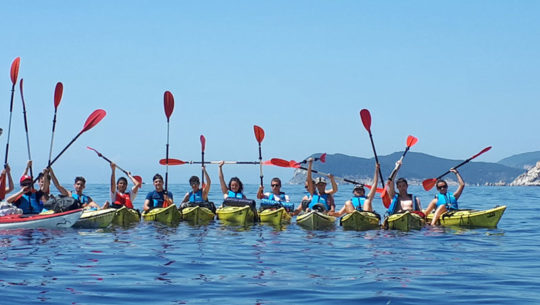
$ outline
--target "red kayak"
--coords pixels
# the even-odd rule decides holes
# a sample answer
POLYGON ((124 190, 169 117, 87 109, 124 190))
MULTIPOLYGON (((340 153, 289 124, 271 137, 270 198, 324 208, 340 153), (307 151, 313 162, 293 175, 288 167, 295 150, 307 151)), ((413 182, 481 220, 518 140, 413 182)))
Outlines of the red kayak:
POLYGON ((43 214, 21 215, 8 215, 0 217, 0 229, 15 229, 24 228, 28 229, 43 228, 69 228, 79 219, 82 213, 83 209, 77 209, 59 213, 43 214))

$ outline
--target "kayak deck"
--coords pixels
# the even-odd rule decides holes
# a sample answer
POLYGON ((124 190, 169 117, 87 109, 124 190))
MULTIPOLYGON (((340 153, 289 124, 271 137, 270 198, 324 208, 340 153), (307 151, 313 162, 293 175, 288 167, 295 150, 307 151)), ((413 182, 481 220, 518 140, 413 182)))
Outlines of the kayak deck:
POLYGON ((16 229, 23 228, 27 229, 48 228, 52 229, 59 228, 68 228, 73 226, 81 216, 83 209, 77 209, 64 212, 56 213, 37 214, 29 215, 13 214, 0 217, 0 229, 16 229))
POLYGON ((313 210, 312 211, 298 215, 296 221, 297 224, 302 227, 309 230, 326 230, 334 228, 335 226, 336 217, 327 215, 313 210))
POLYGON ((394 230, 406 231, 415 230, 419 230, 425 226, 425 220, 420 215, 406 211, 407 212, 393 214, 389 216, 385 220, 385 226, 384 224, 385 229, 394 230))
POLYGON ((365 230, 376 229, 380 228, 380 216, 374 212, 358 211, 353 211, 355 212, 344 215, 340 220, 340 225, 346 230, 355 230, 360 231, 365 230))
POLYGON ((235 206, 231 206, 221 207, 216 210, 218 219, 226 224, 237 225, 241 225, 243 226, 251 224, 255 222, 255 215, 252 208, 248 205, 240 207, 235 206))
POLYGON ((90 228, 88 229, 97 228, 105 228, 111 224, 117 210, 113 208, 108 209, 94 210, 84 210, 81 216, 77 222, 72 226, 78 228, 90 228))
POLYGON ((124 206, 116 210, 115 214, 112 221, 112 224, 125 227, 130 225, 134 223, 140 222, 141 216, 139 211, 134 209, 128 209, 128 208, 124 206))
POLYGON ((145 221, 157 221, 167 225, 171 225, 178 224, 182 218, 182 216, 176 206, 174 204, 164 208, 155 208, 147 212, 142 212, 142 216, 145 221))
POLYGON ((205 207, 194 206, 192 207, 187 207, 183 208, 181 212, 183 220, 194 224, 207 224, 215 219, 215 214, 209 209, 205 207))
MULTIPOLYGON (((445 226, 474 227, 484 227, 489 228, 496 227, 505 210, 506 210, 506 206, 498 206, 491 209, 485 210, 463 210, 449 211, 442 214, 439 220, 440 225, 445 226)), ((427 220, 431 222, 433 217, 433 212, 427 216, 427 220)))
POLYGON ((291 219, 291 217, 289 213, 288 214, 284 207, 280 207, 282 208, 274 209, 266 209, 260 212, 259 216, 261 220, 261 223, 265 223, 270 224, 276 226, 281 226, 279 225, 290 223, 291 219))

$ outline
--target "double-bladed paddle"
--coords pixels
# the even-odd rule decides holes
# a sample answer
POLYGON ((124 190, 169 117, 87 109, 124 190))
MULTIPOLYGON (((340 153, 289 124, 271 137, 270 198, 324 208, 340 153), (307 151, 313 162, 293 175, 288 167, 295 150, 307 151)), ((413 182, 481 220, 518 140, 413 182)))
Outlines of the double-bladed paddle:
POLYGON ((48 165, 50 166, 51 162, 54 137, 56 121, 57 114, 57 110, 62 98, 63 92, 63 84, 60 82, 58 82, 55 87, 54 96, 54 106, 55 110, 54 112, 52 130, 50 148, 49 154, 48 165))
MULTIPOLYGON (((95 149, 91 147, 87 146, 87 149, 94 151, 97 155, 105 160, 110 164, 112 163, 112 161, 95 149)), ((129 176, 131 174, 119 166, 117 164, 116 167, 127 175, 129 176)), ((143 181, 141 176, 133 176, 138 182, 142 183, 143 181)))
POLYGON ((166 164, 165 187, 165 191, 169 190, 168 189, 168 169, 169 161, 168 163, 169 157, 169 126, 170 116, 171 116, 174 109, 174 98, 171 92, 169 91, 165 91, 164 96, 164 109, 167 120, 167 133, 166 154, 166 160, 167 160, 166 164))
MULTIPOLYGON (((28 160, 32 160, 31 156, 30 145, 28 127, 26 111, 24 96, 23 91, 23 80, 21 77, 20 86, 20 93, 22 102, 23 110, 24 123, 26 135, 27 149, 28 156, 28 160)), ((31 165, 30 168, 30 175, 33 180, 33 170, 31 165)))
POLYGON ((254 125, 254 131, 255 137, 258 143, 259 154, 260 172, 260 185, 263 186, 263 176, 262 165, 263 165, 261 148, 261 144, 263 140, 265 135, 264 130, 260 127, 256 125, 254 125))
MULTIPOLYGON (((169 158, 168 161, 164 159, 159 160, 159 164, 162 165, 168 165, 172 166, 176 165, 193 164, 204 164, 200 161, 185 161, 177 159, 169 158)), ((259 161, 223 161, 225 165, 226 164, 245 164, 256 165, 262 163, 259 161)), ((205 161, 205 164, 218 164, 222 161, 205 161)), ((267 160, 262 162, 263 165, 272 165, 271 160, 267 160)))
MULTIPOLYGON (((450 170, 436 178, 432 178, 424 180, 422 184, 425 190, 428 191, 434 187, 437 181, 437 180, 450 173, 450 170)), ((491 146, 484 148, 483 150, 471 157, 462 162, 452 169, 456 169, 469 162, 480 155, 486 152, 492 148, 491 146)))
POLYGON ((201 187, 205 188, 204 187, 204 162, 204 157, 206 140, 203 134, 200 136, 201 148, 201 162, 202 166, 201 173, 201 187))

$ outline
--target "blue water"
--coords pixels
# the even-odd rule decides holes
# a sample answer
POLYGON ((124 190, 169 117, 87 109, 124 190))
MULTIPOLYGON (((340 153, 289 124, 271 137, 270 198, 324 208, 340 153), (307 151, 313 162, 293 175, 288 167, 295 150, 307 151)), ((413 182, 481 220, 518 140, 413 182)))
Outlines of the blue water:
MULTIPOLYGON (((429 228, 407 233, 377 230, 361 232, 344 231, 338 225, 334 231, 306 231, 293 223, 282 230, 263 225, 256 225, 246 228, 224 226, 217 221, 207 226, 196 227, 183 223, 174 228, 156 223, 141 223, 129 228, 114 227, 103 230, 0 230, 0 304, 26 304, 35 303, 58 304, 206 304, 210 303, 239 304, 534 304, 540 304, 540 237, 538 231, 540 187, 471 187, 467 186, 460 201, 461 208, 485 209, 504 204, 509 206, 496 229, 467 229, 429 228)), ((107 185, 88 185, 86 192, 100 203, 107 199, 107 185)), ((409 190, 419 195, 424 207, 434 194, 412 185, 409 190)), ((339 208, 351 193, 351 186, 341 186, 336 198, 339 208)), ((293 199, 302 197, 303 187, 285 185, 284 189, 293 199)), ((188 189, 187 185, 172 185, 178 202, 188 189)), ((151 186, 146 184, 135 203, 139 208, 151 186)), ((210 199, 220 203, 221 196, 215 187, 210 199)), ((255 194, 257 185, 247 185, 246 194, 255 194)), ((377 199, 376 210, 382 211, 382 206, 377 199)))

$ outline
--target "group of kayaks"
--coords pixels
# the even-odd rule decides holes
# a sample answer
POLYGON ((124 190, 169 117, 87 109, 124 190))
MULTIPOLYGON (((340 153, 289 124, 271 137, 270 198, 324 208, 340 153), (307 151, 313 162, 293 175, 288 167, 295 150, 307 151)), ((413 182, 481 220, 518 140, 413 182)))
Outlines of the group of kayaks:
MULTIPOLYGON (((283 207, 258 211, 254 208, 254 200, 237 200, 236 205, 225 205, 215 210, 206 203, 200 204, 194 204, 180 209, 173 205, 163 208, 155 208, 147 212, 141 213, 137 210, 124 207, 118 209, 86 210, 80 209, 57 213, 47 212, 35 215, 9 215, 0 217, 0 229, 32 228, 105 228, 112 224, 125 227, 140 222, 141 218, 147 221, 155 221, 169 225, 176 225, 182 221, 197 225, 208 224, 217 218, 222 223, 230 225, 247 226, 259 222, 270 225, 280 227, 290 224, 292 218, 289 212, 283 207)), ((306 230, 332 230, 338 222, 345 230, 355 230, 360 231, 378 229, 384 229, 405 231, 418 230, 424 227, 427 221, 431 221, 433 214, 423 217, 416 213, 408 211, 387 216, 381 221, 380 215, 374 212, 356 211, 345 215, 337 221, 337 217, 331 216, 316 210, 298 214, 295 223, 306 230)), ((450 211, 443 214, 439 221, 441 226, 476 227, 492 228, 496 227, 507 206, 497 206, 487 210, 464 210, 450 211)))

